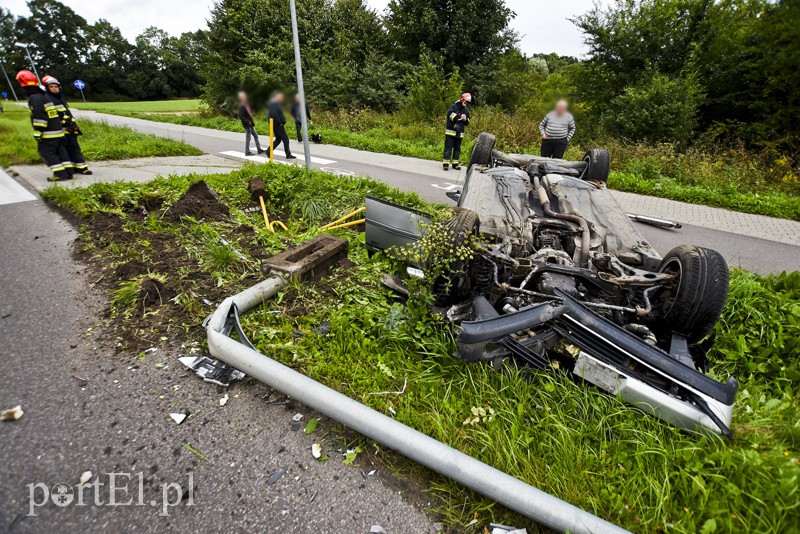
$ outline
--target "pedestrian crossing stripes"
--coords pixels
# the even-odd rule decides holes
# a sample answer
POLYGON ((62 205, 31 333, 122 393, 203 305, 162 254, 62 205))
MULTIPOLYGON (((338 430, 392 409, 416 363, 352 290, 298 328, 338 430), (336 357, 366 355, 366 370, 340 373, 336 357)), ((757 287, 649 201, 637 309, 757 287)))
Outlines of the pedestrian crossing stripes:
MULTIPOLYGON (((246 156, 243 152, 235 151, 224 151, 219 154, 257 163, 269 163, 269 157, 261 155, 246 156)), ((297 159, 288 161, 281 158, 276 154, 273 160, 275 163, 286 164, 302 164, 304 161, 304 154, 297 154, 297 159)), ((312 163, 323 165, 329 165, 337 162, 336 161, 313 156, 310 158, 312 163)))
POLYGON ((31 201, 36 199, 36 197, 2 170, 0 168, 0 205, 31 201))

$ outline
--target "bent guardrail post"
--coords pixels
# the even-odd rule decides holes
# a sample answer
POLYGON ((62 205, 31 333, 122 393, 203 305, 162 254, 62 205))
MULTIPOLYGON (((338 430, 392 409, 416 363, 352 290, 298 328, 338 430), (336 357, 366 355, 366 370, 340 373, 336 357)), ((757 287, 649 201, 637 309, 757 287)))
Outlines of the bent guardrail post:
POLYGON ((232 305, 244 313, 273 297, 289 283, 286 276, 276 274, 260 283, 224 300, 206 322, 209 351, 215 357, 277 390, 397 452, 543 525, 556 530, 574 533, 622 533, 626 531, 577 507, 563 501, 411 428, 360 403, 236 341, 223 333, 232 305))

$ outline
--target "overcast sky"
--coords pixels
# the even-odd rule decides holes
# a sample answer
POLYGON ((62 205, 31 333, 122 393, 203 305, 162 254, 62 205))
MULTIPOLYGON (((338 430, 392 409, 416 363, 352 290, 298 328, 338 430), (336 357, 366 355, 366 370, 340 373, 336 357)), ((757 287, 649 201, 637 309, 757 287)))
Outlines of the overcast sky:
MULTIPOLYGON (((156 26, 173 34, 205 28, 212 0, 60 0, 92 23, 102 17, 120 28, 125 37, 132 41, 145 27, 156 26)), ((580 33, 568 19, 589 10, 593 4, 593 0, 506 0, 508 5, 517 15, 511 25, 522 37, 520 48, 528 54, 539 52, 578 56, 586 52, 580 33)), ((19 15, 30 15, 24 0, 2 0, 2 6, 19 15)), ((379 11, 384 11, 390 0, 367 0, 369 5, 379 11)), ((610 0, 601 0, 606 5, 610 0)))

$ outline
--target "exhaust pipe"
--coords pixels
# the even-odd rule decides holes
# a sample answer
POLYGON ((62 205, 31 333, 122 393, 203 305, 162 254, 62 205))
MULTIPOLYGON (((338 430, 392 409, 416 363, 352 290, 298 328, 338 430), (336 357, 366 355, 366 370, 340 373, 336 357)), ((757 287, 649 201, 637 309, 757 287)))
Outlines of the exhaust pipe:
POLYGON ((236 318, 235 310, 244 313, 276 295, 288 282, 286 276, 276 275, 240 293, 226 299, 206 321, 209 351, 215 357, 277 390, 397 452, 547 527, 558 531, 575 533, 614 534, 626 531, 577 507, 548 494, 366 406, 230 338, 225 332, 230 332, 230 321, 236 318))

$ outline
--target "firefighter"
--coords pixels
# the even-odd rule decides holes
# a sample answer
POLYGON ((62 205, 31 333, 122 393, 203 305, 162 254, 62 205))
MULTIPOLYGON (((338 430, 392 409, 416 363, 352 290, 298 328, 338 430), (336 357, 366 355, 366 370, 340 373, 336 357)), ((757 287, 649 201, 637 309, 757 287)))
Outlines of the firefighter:
POLYGON ((52 182, 71 179, 72 176, 68 169, 71 164, 68 158, 63 142, 64 132, 56 106, 47 94, 40 86, 37 77, 31 72, 27 70, 20 70, 15 77, 17 81, 29 97, 28 103, 38 151, 43 160, 50 168, 54 175, 47 179, 52 182))
POLYGON ((61 87, 60 83, 55 77, 45 75, 42 80, 43 83, 50 99, 55 105, 65 132, 63 140, 67 155, 73 166, 73 172, 88 175, 93 174, 86 163, 77 138, 83 134, 75 121, 67 102, 61 91, 61 87))
POLYGON ((470 123, 470 114, 468 109, 468 105, 472 99, 470 93, 464 93, 461 98, 448 108, 446 120, 445 145, 443 159, 443 170, 448 171, 451 164, 454 170, 460 170, 459 163, 461 148, 466 126, 470 123))

